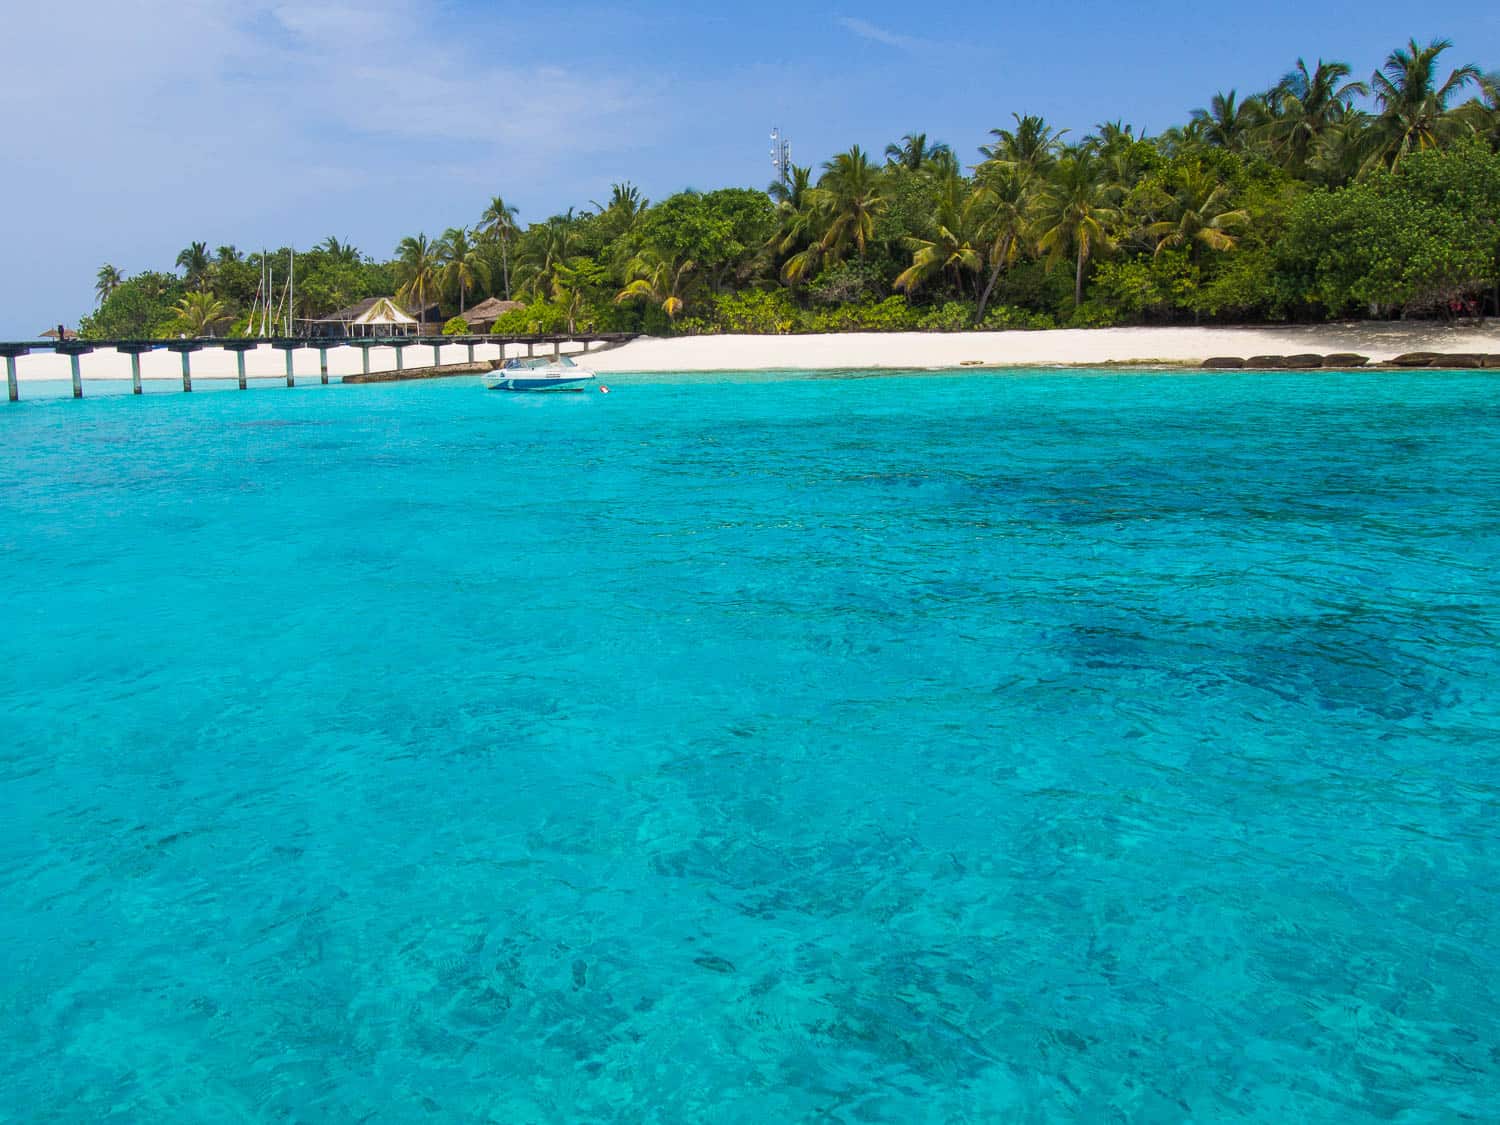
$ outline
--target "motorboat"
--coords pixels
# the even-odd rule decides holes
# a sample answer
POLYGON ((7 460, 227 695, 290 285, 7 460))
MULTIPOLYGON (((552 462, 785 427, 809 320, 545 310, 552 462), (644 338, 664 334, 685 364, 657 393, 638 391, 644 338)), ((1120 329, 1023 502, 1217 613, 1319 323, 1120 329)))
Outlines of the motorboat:
POLYGON ((582 391, 595 381, 595 373, 590 369, 579 365, 568 356, 560 355, 548 358, 517 358, 508 360, 485 380, 488 389, 533 392, 582 391))

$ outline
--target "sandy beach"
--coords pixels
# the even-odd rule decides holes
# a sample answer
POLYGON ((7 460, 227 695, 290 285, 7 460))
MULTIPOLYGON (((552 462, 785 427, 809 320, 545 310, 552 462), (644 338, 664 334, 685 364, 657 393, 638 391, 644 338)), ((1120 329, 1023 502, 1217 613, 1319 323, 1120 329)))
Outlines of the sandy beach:
POLYGON ((882 369, 945 368, 976 362, 989 366, 1058 366, 1162 361, 1199 362, 1212 356, 1354 352, 1377 362, 1410 351, 1500 352, 1500 324, 1484 329, 1449 329, 1440 325, 1391 322, 1269 328, 1142 327, 1107 329, 987 332, 942 334, 916 333, 767 336, 711 336, 640 340, 591 357, 591 365, 600 372, 872 368, 882 369))
MULTIPOLYGON (((734 335, 639 339, 625 345, 589 353, 588 363, 602 374, 705 372, 747 370, 926 369, 978 364, 989 366, 1059 366, 1200 361, 1212 356, 1354 352, 1378 362, 1409 351, 1500 353, 1500 327, 1451 328, 1429 323, 1386 322, 1255 328, 1142 327, 1107 329, 950 333, 886 333, 765 336, 734 335)), ((68 357, 42 349, 16 361, 21 382, 66 380, 71 376, 68 357)), ((81 358, 84 381, 130 379, 129 357, 103 348, 81 358)), ((235 378, 234 356, 211 346, 192 355, 194 380, 235 378)), ((285 378, 285 355, 266 345, 246 354, 247 374, 252 378, 285 378)), ((160 350, 141 356, 142 377, 148 380, 181 379, 181 360, 176 354, 160 350)), ((361 372, 361 350, 338 345, 327 350, 330 378, 361 372)), ((298 381, 319 378, 318 352, 305 348, 293 354, 298 381)), ((433 348, 420 344, 405 351, 405 368, 432 365, 433 348)), ((371 371, 394 369, 395 350, 379 347, 370 352, 371 371)), ((469 359, 465 345, 442 345, 440 362, 453 365, 469 359)), ((499 358, 499 345, 477 345, 476 359, 499 358)), ((525 355, 524 348, 510 346, 507 355, 525 355)), ((562 350, 577 354, 576 344, 562 350)))

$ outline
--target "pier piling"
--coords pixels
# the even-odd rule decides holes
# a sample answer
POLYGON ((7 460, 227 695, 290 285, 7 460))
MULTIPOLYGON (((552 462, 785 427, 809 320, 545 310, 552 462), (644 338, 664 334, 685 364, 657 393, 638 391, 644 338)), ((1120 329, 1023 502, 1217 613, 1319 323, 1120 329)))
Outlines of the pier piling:
POLYGON ((80 400, 83 396, 80 360, 82 355, 94 351, 93 345, 80 343, 76 340, 59 341, 54 346, 54 352, 68 355, 70 359, 73 397, 80 400))
POLYGON ((295 387, 294 362, 294 351, 303 346, 301 341, 292 339, 273 340, 272 347, 285 353, 286 384, 289 388, 295 387))
POLYGON ((236 359, 238 389, 243 390, 247 389, 247 381, 245 353, 258 348, 258 341, 248 340, 225 341, 222 347, 235 353, 236 359))
POLYGON ((140 354, 152 350, 152 345, 148 343, 134 342, 124 342, 116 345, 116 351, 129 355, 131 367, 132 392, 135 396, 143 393, 140 366, 140 354))
POLYGON ((30 354, 30 347, 23 344, 0 344, 0 355, 4 356, 6 364, 8 401, 16 403, 19 399, 16 360, 19 356, 30 354))
POLYGON ((196 342, 179 339, 167 342, 165 346, 170 351, 178 353, 181 358, 183 389, 184 393, 192 391, 192 378, 190 360, 191 353, 200 349, 203 345, 196 342))
POLYGON ((329 380, 327 350, 327 346, 318 346, 318 350, 320 359, 320 376, 322 385, 328 385, 329 380))

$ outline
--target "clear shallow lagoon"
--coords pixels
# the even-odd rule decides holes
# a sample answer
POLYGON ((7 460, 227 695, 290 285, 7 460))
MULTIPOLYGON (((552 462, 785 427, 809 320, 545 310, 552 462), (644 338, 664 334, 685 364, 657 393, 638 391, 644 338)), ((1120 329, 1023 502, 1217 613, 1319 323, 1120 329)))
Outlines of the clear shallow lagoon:
POLYGON ((616 393, 552 399, 485 394, 473 381, 26 403, 0 410, 0 778, 1 1118, 180 1121, 1446 1121, 1500 1117, 1500 379, 1445 374, 1053 375, 609 380, 616 393))

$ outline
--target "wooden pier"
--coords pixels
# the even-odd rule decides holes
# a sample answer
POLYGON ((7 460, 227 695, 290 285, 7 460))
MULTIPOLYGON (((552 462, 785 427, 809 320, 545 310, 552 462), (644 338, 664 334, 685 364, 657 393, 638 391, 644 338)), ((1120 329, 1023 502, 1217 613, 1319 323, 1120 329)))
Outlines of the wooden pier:
POLYGON ((496 347, 500 359, 508 358, 508 349, 524 347, 527 358, 535 356, 537 347, 550 347, 552 356, 562 355, 565 344, 582 346, 569 354, 586 354, 594 349, 617 346, 636 338, 635 333, 569 333, 535 336, 413 336, 330 338, 281 337, 224 339, 214 338, 147 340, 77 340, 0 342, 0 356, 5 358, 8 401, 19 401, 18 360, 37 351, 69 356, 73 398, 84 397, 83 356, 111 350, 129 356, 132 394, 142 395, 141 355, 161 349, 180 355, 182 391, 193 391, 193 357, 201 351, 235 356, 235 373, 197 371, 198 378, 236 379, 238 389, 247 390, 246 354, 264 346, 285 353, 284 376, 288 387, 296 387, 295 353, 301 349, 319 352, 318 377, 322 386, 330 383, 328 351, 342 347, 353 347, 361 350, 361 373, 331 377, 341 382, 357 383, 471 374, 487 362, 477 357, 476 348, 496 347), (404 353, 410 347, 431 347, 432 363, 407 368, 404 353), (371 353, 388 348, 395 352, 395 368, 372 370, 371 353), (445 364, 442 360, 443 347, 465 347, 467 359, 445 364))

